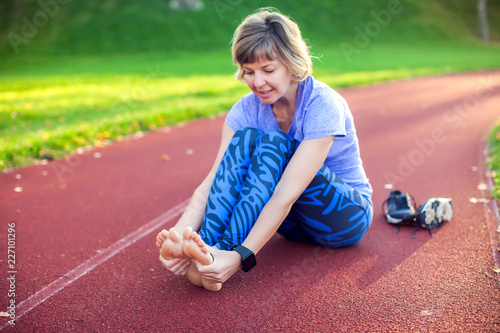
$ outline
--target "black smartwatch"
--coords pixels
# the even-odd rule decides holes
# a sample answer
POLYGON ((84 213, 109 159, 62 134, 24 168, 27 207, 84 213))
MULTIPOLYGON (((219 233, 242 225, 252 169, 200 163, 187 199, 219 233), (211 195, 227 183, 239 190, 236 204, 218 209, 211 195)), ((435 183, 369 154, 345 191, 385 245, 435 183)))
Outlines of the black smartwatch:
POLYGON ((231 248, 232 251, 234 251, 238 252, 241 256, 242 269, 245 273, 251 270, 256 264, 255 254, 252 251, 245 247, 241 245, 233 245, 231 248))

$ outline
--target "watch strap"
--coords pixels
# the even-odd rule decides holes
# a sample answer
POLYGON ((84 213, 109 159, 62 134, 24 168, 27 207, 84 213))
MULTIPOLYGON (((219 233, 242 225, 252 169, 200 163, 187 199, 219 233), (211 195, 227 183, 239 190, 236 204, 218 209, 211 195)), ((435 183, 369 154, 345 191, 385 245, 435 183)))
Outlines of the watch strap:
POLYGON ((246 260, 249 257, 254 254, 252 251, 245 247, 241 245, 233 245, 231 248, 232 251, 236 251, 237 252, 241 255, 242 259, 242 260, 246 260))
POLYGON ((241 245, 232 245, 231 250, 239 253, 242 258, 241 260, 242 268, 242 269, 245 273, 251 270, 256 264, 255 255, 252 251, 245 247, 241 245))

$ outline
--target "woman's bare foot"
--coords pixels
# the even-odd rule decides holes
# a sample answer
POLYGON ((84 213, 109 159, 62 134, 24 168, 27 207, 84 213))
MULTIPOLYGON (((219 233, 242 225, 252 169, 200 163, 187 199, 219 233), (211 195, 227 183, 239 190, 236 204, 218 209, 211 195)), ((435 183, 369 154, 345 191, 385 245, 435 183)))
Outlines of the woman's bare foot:
POLYGON ((197 260, 200 264, 204 265, 208 265, 213 262, 213 258, 210 253, 209 248, 195 231, 188 227, 185 230, 183 234, 182 250, 187 257, 197 260))
MULTIPOLYGON (((182 248, 184 253, 187 257, 191 258, 197 261, 203 265, 207 265, 212 264, 214 259, 210 252, 209 247, 201 238, 201 237, 189 227, 184 230, 183 237, 182 248)), ((216 283, 207 281, 201 276, 201 282, 204 288, 211 291, 219 291, 222 287, 222 283, 216 283)))
POLYGON ((164 229, 157 236, 156 241, 156 245, 160 250, 160 254, 164 259, 169 260, 177 258, 187 258, 187 256, 183 253, 183 249, 182 240, 178 233, 172 228, 168 231, 164 229))
MULTIPOLYGON (((191 259, 184 254, 182 248, 182 240, 178 233, 172 228, 168 231, 164 229, 157 236, 156 241, 156 245, 160 250, 160 260, 171 260, 177 258, 182 258, 191 259)), ((191 283, 199 287, 203 287, 202 279, 200 274, 193 263, 191 263, 187 272, 186 277, 191 283)))

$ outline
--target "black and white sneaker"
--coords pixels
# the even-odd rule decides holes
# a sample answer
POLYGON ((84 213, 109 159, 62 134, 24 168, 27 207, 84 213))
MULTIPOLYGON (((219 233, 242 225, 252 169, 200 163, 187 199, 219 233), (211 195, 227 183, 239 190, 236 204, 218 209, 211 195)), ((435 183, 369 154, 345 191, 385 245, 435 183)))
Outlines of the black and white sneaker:
POLYGON ((432 229, 436 228, 441 227, 443 222, 450 221, 453 215, 452 199, 448 198, 431 198, 419 207, 417 213, 417 223, 423 228, 428 229, 432 236, 432 229))
POLYGON ((385 207, 384 209, 385 217, 388 223, 396 225, 407 225, 416 224, 417 219, 415 206, 414 202, 411 197, 408 193, 403 194, 400 190, 394 190, 390 192, 388 199, 384 200, 385 207))

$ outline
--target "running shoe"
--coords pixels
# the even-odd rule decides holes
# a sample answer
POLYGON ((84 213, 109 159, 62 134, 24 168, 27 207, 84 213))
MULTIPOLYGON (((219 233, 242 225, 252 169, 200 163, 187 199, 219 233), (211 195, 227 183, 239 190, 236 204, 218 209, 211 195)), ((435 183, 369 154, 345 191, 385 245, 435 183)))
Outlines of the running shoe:
POLYGON ((403 194, 400 190, 394 190, 390 192, 388 199, 384 201, 385 206, 384 210, 386 219, 388 223, 393 224, 399 225, 416 224, 416 218, 417 220, 415 205, 413 200, 412 202, 412 197, 407 193, 403 194))
POLYGON ((448 198, 431 198, 419 207, 417 213, 417 221, 419 225, 423 228, 431 230, 442 226, 442 223, 446 221, 450 221, 453 215, 452 199, 448 198))

